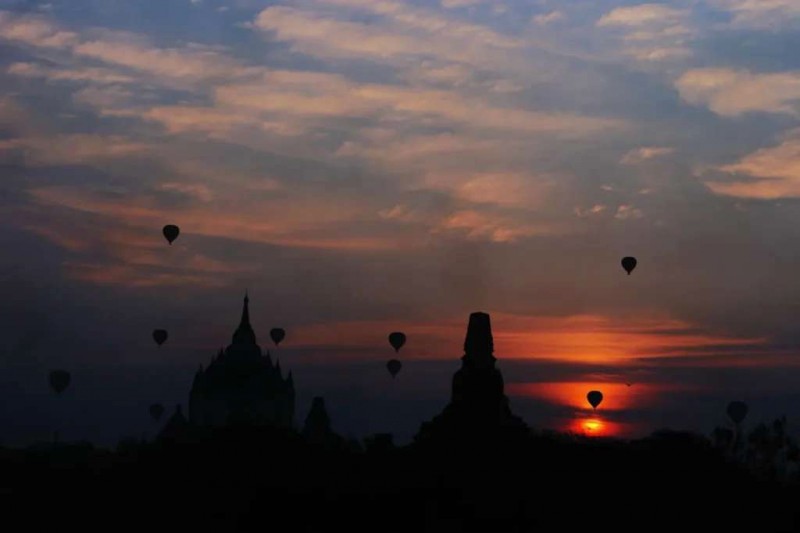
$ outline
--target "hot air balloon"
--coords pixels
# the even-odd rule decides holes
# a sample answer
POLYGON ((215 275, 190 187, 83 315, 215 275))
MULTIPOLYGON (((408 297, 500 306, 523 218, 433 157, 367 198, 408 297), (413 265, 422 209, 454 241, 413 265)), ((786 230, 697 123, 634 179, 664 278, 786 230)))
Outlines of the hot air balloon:
POLYGON ((396 376, 402 367, 402 363, 396 359, 392 359, 387 362, 387 368, 393 379, 396 376))
POLYGON ((168 334, 166 330, 160 329, 155 329, 152 334, 154 341, 160 346, 167 340, 168 334))
POLYGON ((155 421, 159 421, 165 410, 164 406, 159 403, 154 403, 149 408, 149 414, 155 421))
POLYGON ((637 260, 633 257, 624 257, 621 261, 622 267, 624 268, 628 275, 634 270, 637 264, 637 260))
POLYGON ((392 332, 388 337, 390 343, 397 353, 400 348, 404 345, 406 341, 406 337, 404 333, 400 332, 392 332))
POLYGON ((277 347, 281 341, 285 338, 285 330, 281 328, 273 328, 270 332, 270 337, 277 347))
POLYGON ((598 405, 602 402, 603 398, 603 394, 599 391, 594 390, 587 393, 587 399, 594 409, 596 409, 598 405))
POLYGON ((178 226, 170 224, 171 225, 165 225, 162 231, 164 236, 168 241, 171 246, 173 241, 177 238, 180 233, 180 230, 178 226))
POLYGON ((71 378, 70 373, 64 370, 52 370, 49 375, 49 382, 51 387, 57 394, 61 394, 68 386, 70 382, 71 378))
POLYGON ((744 420, 748 411, 748 406, 744 402, 738 401, 733 401, 728 404, 727 409, 727 413, 728 415, 734 423, 739 424, 744 420))

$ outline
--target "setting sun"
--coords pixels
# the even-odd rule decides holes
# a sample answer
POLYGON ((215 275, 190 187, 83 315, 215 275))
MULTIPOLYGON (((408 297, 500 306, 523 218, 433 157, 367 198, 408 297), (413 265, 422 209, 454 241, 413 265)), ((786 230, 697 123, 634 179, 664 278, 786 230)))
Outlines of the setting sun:
POLYGON ((583 422, 582 426, 585 431, 590 434, 602 434, 604 427, 602 420, 598 419, 588 419, 583 422))
POLYGON ((622 437, 630 434, 633 428, 628 424, 623 423, 601 418, 593 413, 576 413, 573 419, 564 421, 563 426, 563 430, 582 436, 605 437, 622 437))

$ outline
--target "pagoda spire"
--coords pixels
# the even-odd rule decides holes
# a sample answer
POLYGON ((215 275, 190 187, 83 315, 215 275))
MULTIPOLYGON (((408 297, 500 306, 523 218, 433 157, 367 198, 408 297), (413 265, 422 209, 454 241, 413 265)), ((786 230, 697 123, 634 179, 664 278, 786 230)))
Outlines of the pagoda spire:
POLYGON ((247 289, 246 289, 243 303, 243 307, 242 314, 239 327, 245 325, 250 326, 249 311, 249 298, 247 289))
POLYGON ((250 323, 249 312, 249 299, 247 291, 246 291, 244 299, 242 314, 240 323, 233 336, 233 344, 256 344, 255 334, 250 323))
POLYGON ((483 367, 494 367, 494 363, 496 359, 493 355, 493 337, 491 329, 490 315, 482 312, 475 312, 470 315, 467 333, 464 345, 465 356, 461 359, 470 366, 483 367))

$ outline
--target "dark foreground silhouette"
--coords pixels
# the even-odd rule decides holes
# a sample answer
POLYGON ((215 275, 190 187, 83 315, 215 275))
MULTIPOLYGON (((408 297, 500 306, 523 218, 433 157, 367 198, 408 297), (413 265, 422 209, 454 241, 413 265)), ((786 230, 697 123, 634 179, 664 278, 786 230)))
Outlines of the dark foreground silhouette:
POLYGON ((6 524, 21 520, 32 531, 80 524, 80 530, 147 528, 141 530, 222 531, 561 531, 584 527, 607 527, 617 531, 681 530, 740 531, 797 531, 800 495, 797 487, 759 478, 725 459, 703 438, 688 434, 667 432, 629 443, 531 434, 523 439, 505 440, 475 434, 471 439, 434 446, 418 444, 395 449, 387 437, 370 439, 366 449, 335 439, 313 441, 285 428, 230 427, 218 430, 205 430, 182 442, 124 443, 114 452, 93 449, 90 445, 61 445, 46 450, 0 450, 0 499, 6 524))
MULTIPOLYGON (((487 531, 577 531, 581 528, 616 531, 800 531, 800 485, 771 469, 775 458, 789 448, 783 419, 753 431, 747 443, 739 430, 716 429, 713 440, 689 433, 664 431, 633 442, 536 432, 511 411, 495 356, 489 314, 475 312, 470 316, 460 369, 453 375, 451 400, 437 416, 422 425, 412 444, 395 448, 390 434, 373 435, 362 443, 344 440, 333 432, 323 398, 314 398, 301 432, 292 428, 293 384, 256 344, 245 299, 242 317, 231 344, 196 375, 190 395, 190 417, 185 417, 179 405, 154 442, 124 441, 113 452, 76 444, 54 444, 23 450, 0 449, 0 502, 4 525, 19 524, 34 532, 57 529, 167 531, 487 531), (272 384, 274 388, 255 387, 252 383, 272 384)), ((160 418, 164 411, 151 405, 153 418, 160 418)))

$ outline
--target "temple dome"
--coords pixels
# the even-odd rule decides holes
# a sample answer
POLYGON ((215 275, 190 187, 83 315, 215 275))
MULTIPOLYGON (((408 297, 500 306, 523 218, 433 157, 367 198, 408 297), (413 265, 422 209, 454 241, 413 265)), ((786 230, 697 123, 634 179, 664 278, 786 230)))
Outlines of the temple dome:
POLYGON ((266 424, 288 426, 293 426, 295 395, 293 379, 291 371, 287 377, 283 377, 279 362, 273 363, 269 352, 263 353, 257 343, 255 333, 250 323, 249 308, 249 297, 245 295, 240 323, 232 336, 232 343, 214 357, 206 369, 200 368, 195 376, 190 394, 189 418, 192 423, 205 426, 223 426, 231 423, 266 424))

